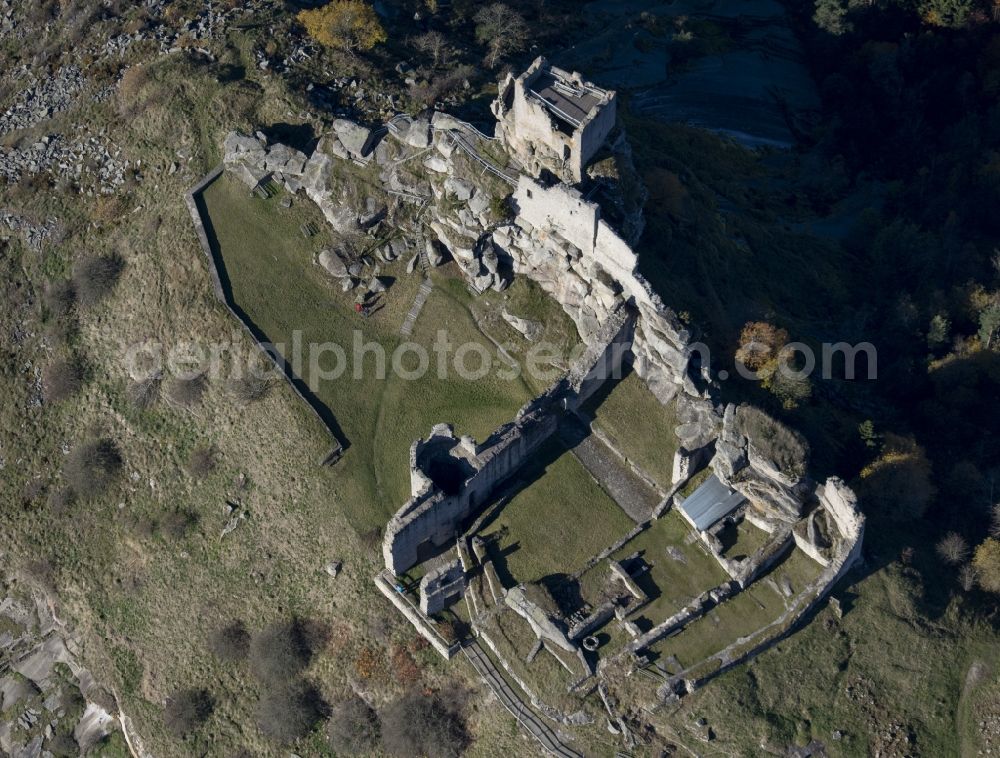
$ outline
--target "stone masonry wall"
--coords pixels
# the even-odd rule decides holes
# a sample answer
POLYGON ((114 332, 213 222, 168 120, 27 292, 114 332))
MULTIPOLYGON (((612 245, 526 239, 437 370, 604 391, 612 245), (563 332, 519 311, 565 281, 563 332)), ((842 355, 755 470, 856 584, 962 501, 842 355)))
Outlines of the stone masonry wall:
MULTIPOLYGON (((411 479, 413 495, 388 523, 383 541, 383 556, 386 568, 394 573, 402 573, 418 563, 422 545, 444 547, 457 536, 463 523, 488 502, 498 486, 521 467, 538 448, 557 431, 559 411, 576 409, 607 380, 619 372, 628 350, 634 325, 634 316, 622 308, 602 330, 602 342, 590 347, 566 375, 542 395, 526 404, 514 421, 502 426, 464 459, 474 470, 456 494, 447 495, 431 482, 428 472, 414 473, 422 464, 417 453, 421 448, 428 450, 436 435, 439 440, 446 434, 454 439, 452 432, 436 427, 431 439, 414 443, 411 456, 411 479)), ((462 442, 450 447, 443 445, 439 448, 441 456, 447 456, 462 442)))

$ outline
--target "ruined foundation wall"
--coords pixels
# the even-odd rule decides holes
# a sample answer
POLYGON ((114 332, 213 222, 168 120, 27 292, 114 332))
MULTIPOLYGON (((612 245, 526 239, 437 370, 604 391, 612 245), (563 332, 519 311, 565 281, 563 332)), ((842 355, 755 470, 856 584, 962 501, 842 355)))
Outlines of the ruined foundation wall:
MULTIPOLYGON (((602 342, 590 348, 572 367, 566 378, 560 380, 541 396, 528 403, 519 413, 516 420, 501 427, 477 448, 473 461, 475 471, 455 495, 447 495, 435 486, 426 487, 427 476, 417 477, 411 470, 411 480, 421 482, 421 491, 407 502, 388 523, 383 543, 383 556, 386 568, 399 575, 418 563, 421 545, 443 547, 457 536, 462 525, 490 500, 499 485, 521 468, 534 452, 557 431, 558 413, 563 410, 574 410, 595 392, 609 378, 618 375, 627 354, 635 318, 623 308, 605 327, 602 342)), ((423 443, 417 442, 411 450, 411 466, 416 468, 418 464, 416 452, 423 443)))

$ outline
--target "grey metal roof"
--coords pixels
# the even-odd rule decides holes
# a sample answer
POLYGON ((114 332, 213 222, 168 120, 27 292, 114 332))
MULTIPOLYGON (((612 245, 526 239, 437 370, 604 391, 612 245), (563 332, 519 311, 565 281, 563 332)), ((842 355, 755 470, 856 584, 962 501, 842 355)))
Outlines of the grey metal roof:
POLYGON ((574 126, 579 126, 593 108, 601 102, 599 97, 590 89, 582 88, 566 82, 550 71, 543 71, 532 84, 532 93, 545 103, 551 111, 574 126))
POLYGON ((745 501, 744 496, 723 483, 713 474, 689 497, 680 505, 680 509, 692 524, 700 531, 706 530, 733 511, 745 501))

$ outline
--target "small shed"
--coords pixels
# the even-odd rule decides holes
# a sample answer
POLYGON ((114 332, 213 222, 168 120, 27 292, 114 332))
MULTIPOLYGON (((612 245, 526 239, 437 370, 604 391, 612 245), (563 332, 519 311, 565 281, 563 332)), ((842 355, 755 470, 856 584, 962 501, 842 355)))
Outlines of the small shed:
POLYGON ((705 482, 700 485, 693 494, 680 504, 679 510, 692 526, 699 531, 705 531, 745 502, 746 498, 741 494, 722 482, 713 474, 707 478, 705 482))

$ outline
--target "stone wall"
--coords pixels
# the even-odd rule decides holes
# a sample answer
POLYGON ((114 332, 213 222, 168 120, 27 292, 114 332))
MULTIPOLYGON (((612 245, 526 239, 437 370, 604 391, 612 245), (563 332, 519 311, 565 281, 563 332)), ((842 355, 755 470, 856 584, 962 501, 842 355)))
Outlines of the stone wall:
POLYGON ((521 409, 514 421, 501 426, 478 447, 470 438, 456 438, 451 428, 445 425, 436 426, 428 438, 411 445, 411 498, 388 522, 383 541, 383 556, 386 568, 397 575, 419 563, 422 550, 444 547, 457 537, 463 524, 489 502, 498 487, 522 466, 538 448, 557 432, 559 412, 575 410, 610 378, 620 373, 634 329, 634 315, 622 307, 607 323, 600 333, 600 342, 591 346, 571 368, 567 375, 521 409), (443 468, 466 471, 465 477, 450 495, 434 480, 434 471, 443 468))
POLYGON ((466 586, 466 577, 462 562, 457 559, 427 573, 421 580, 419 589, 420 605, 421 612, 428 615, 436 614, 453 604, 464 594, 466 586))
MULTIPOLYGON (((517 212, 516 225, 494 231, 494 242, 512 258, 515 272, 531 278, 556 300, 573 320, 586 344, 593 341, 603 325, 623 303, 629 303, 638 310, 639 316, 634 335, 631 356, 636 371, 664 404, 681 394, 701 401, 703 397, 689 374, 692 353, 689 343, 690 335, 637 271, 638 259, 630 247, 600 216, 599 206, 586 200, 573 188, 562 185, 547 187, 522 174, 513 197, 517 212)), ((699 436, 699 444, 708 444, 704 434, 699 436)))

